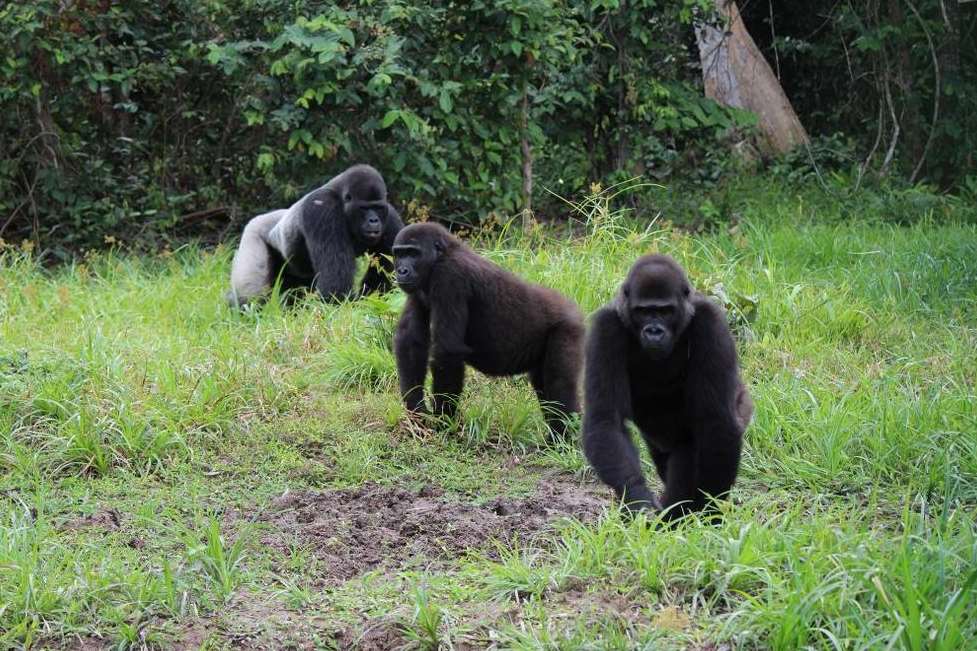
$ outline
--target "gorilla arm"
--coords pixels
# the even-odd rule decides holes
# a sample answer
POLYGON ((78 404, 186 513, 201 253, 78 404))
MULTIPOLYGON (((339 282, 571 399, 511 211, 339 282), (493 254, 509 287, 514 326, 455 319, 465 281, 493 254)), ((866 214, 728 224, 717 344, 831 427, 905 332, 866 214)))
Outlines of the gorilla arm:
POLYGON ((728 492, 736 479, 744 429, 752 412, 752 402, 739 377, 735 345, 724 316, 719 307, 700 295, 694 299, 695 313, 689 327, 689 372, 686 389, 686 422, 690 423, 697 450, 699 495, 692 496, 694 507, 703 508, 708 495, 722 499, 728 492))
POLYGON ((327 185, 307 195, 302 201, 299 225, 308 254, 313 274, 312 285, 324 300, 344 300, 352 296, 355 267, 355 252, 347 232, 342 206, 336 192, 327 185))
POLYGON ((401 395, 408 410, 414 413, 427 413, 424 398, 424 382, 427 371, 430 342, 430 326, 429 312, 415 297, 409 297, 399 321, 394 339, 394 350, 397 363, 401 395))
POLYGON ((585 454, 601 480, 613 488, 618 497, 633 509, 650 509, 656 507, 656 499, 647 486, 641 467, 639 453, 626 429, 626 421, 631 415, 631 400, 630 381, 627 374, 627 344, 631 335, 621 322, 613 308, 604 307, 594 315, 592 329, 586 345, 586 359, 585 402, 583 432, 585 454))
POLYGON ((431 310, 434 347, 431 360, 433 398, 435 413, 439 415, 453 416, 457 408, 458 401, 464 386, 465 359, 472 351, 465 343, 465 335, 468 328, 469 310, 469 296, 464 275, 456 273, 453 267, 438 269, 436 277, 432 279, 430 293, 432 304, 431 310))

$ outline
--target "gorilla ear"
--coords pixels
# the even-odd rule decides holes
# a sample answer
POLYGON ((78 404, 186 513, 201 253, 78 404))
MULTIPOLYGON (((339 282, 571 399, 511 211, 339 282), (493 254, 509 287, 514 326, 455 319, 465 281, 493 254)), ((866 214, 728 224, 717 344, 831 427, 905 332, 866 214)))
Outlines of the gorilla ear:
POLYGON ((445 252, 446 246, 444 240, 438 236, 433 242, 434 247, 435 251, 439 256, 445 252))
POLYGON ((621 285, 612 302, 613 308, 624 325, 630 327, 631 323, 630 314, 628 303, 629 287, 627 281, 621 285))

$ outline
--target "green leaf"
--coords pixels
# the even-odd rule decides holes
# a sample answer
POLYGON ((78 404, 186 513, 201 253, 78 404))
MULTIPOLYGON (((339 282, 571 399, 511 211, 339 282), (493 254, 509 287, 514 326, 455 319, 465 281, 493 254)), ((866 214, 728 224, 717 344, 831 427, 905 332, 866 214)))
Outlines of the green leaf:
POLYGON ((445 92, 441 92, 439 99, 439 105, 442 111, 446 113, 450 113, 453 108, 453 102, 451 96, 445 92))
POLYGON ((342 41, 346 43, 351 47, 355 47, 355 37, 353 32, 348 27, 342 26, 336 26, 336 31, 342 41))
POLYGON ((260 153, 257 159, 257 166, 260 171, 265 172, 269 171, 274 166, 275 160, 274 154, 268 152, 260 153))
POLYGON ((381 122, 381 128, 387 128, 393 124, 397 119, 401 117, 401 111, 396 109, 390 109, 384 116, 381 122))

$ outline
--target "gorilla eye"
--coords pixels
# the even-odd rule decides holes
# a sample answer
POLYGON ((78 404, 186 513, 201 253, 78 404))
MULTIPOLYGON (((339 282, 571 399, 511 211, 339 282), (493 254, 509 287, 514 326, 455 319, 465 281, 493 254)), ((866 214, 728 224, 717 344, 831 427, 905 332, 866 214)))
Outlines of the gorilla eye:
POLYGON ((637 313, 645 315, 648 317, 670 317, 675 311, 675 305, 638 305, 632 310, 637 313))

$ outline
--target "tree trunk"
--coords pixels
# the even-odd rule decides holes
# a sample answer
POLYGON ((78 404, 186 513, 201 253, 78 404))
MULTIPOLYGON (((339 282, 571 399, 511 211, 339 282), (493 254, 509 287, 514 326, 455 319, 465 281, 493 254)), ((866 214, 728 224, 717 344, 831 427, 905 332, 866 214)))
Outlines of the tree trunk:
MULTIPOLYGON (((897 102, 900 106, 900 124, 904 135, 909 160, 914 162, 922 159, 926 137, 926 127, 920 107, 920 95, 915 86, 911 47, 925 44, 915 44, 897 36, 894 43, 887 53, 891 56, 890 64, 894 69, 894 79, 899 92, 897 102)), ((907 31, 906 14, 902 6, 903 0, 887 0, 887 26, 896 28, 899 35, 907 31)))
POLYGON ((757 114, 760 139, 758 145, 765 154, 777 154, 786 152, 798 145, 808 143, 809 139, 792 106, 770 66, 759 51, 744 25, 735 2, 731 0, 715 0, 717 9, 724 22, 722 26, 699 24, 696 28, 696 36, 699 50, 706 96, 724 105, 747 110, 757 114))

